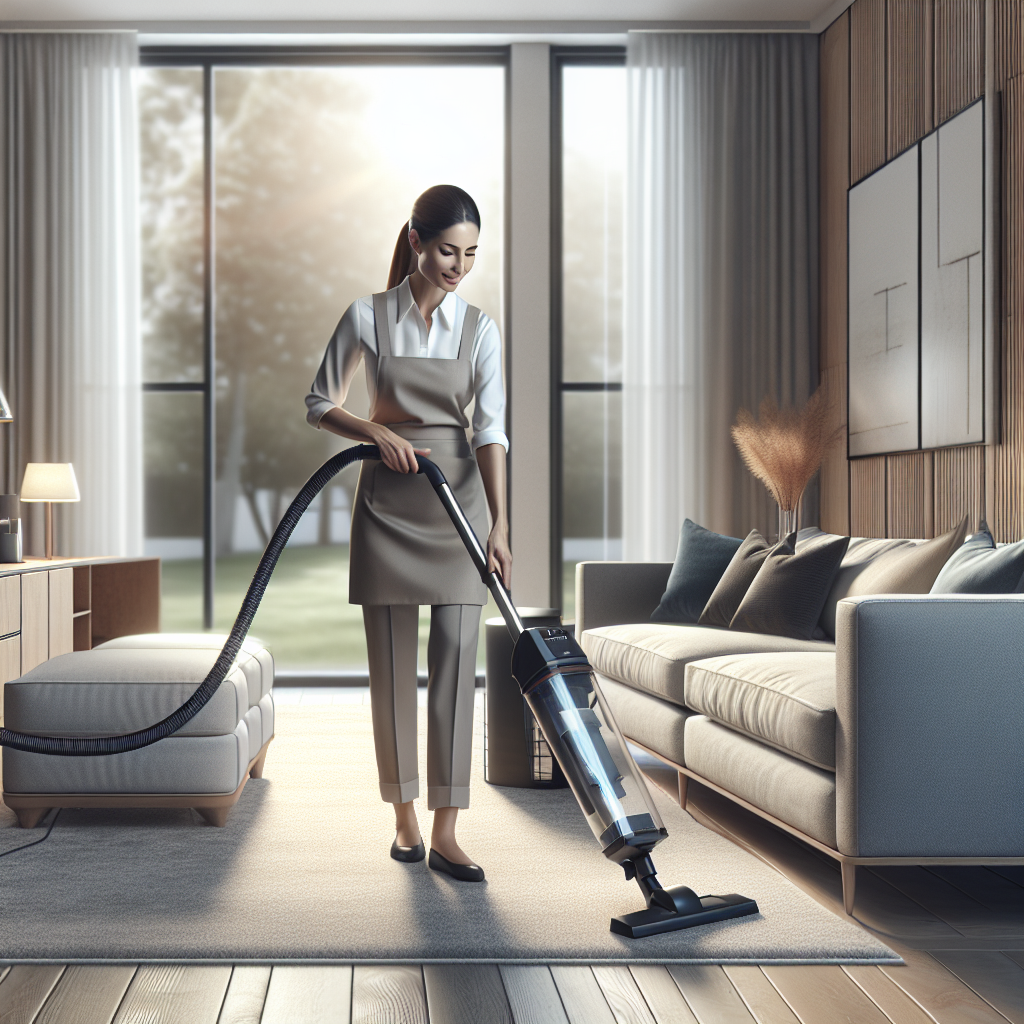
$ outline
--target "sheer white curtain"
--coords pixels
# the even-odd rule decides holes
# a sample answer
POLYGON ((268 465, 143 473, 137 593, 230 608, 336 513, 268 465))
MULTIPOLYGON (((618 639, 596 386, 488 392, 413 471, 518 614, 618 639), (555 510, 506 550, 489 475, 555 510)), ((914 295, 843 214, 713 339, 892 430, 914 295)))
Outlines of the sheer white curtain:
POLYGON ((775 531, 775 504, 741 464, 728 432, 740 406, 755 409, 769 393, 781 402, 800 402, 813 390, 817 375, 817 37, 808 35, 720 35, 631 33, 627 55, 629 158, 628 166, 623 421, 624 558, 643 560, 672 559, 684 516, 714 530, 741 536, 753 528, 775 531))
MULTIPOLYGON (((138 308, 137 131, 132 70, 138 65, 137 39, 133 33, 0 33, 0 308, 5 332, 1 384, 12 405, 15 423, 0 428, 6 491, 17 492, 26 462, 73 462, 83 500, 58 515, 58 550, 65 555, 130 555, 142 553, 142 437, 138 308)), ((39 528, 33 530, 32 547, 42 550, 39 528)))

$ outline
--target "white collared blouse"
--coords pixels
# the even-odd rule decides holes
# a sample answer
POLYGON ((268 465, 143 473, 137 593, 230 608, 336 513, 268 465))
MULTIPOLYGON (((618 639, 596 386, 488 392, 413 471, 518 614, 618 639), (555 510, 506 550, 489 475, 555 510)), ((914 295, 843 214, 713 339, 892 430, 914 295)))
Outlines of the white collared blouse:
MULTIPOLYGON (((352 304, 343 315, 328 345, 310 392, 306 397, 307 421, 316 428, 326 411, 343 405, 360 359, 364 358, 367 387, 372 407, 376 393, 377 349, 372 296, 364 296, 352 304)), ((394 355, 450 359, 457 358, 460 337, 468 303, 453 292, 446 295, 432 316, 429 334, 406 279, 398 286, 397 323, 393 328, 392 343, 394 355)), ((476 329, 471 357, 474 372, 473 449, 499 442, 507 451, 508 441, 505 431, 505 396, 502 377, 501 342, 497 326, 491 318, 481 312, 476 329)))

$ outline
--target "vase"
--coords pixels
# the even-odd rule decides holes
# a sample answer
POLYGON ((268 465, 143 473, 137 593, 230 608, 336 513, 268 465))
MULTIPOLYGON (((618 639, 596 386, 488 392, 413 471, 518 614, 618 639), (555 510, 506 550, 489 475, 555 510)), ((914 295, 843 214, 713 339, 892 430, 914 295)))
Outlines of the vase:
POLYGON ((780 506, 778 512, 778 538, 780 541, 798 530, 798 507, 791 509, 785 509, 780 506))

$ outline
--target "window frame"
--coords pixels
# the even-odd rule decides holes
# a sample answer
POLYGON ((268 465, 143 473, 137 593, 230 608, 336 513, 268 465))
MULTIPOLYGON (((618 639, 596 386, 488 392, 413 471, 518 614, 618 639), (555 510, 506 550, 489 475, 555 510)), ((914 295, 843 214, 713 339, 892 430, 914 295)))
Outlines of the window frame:
MULTIPOLYGON (((201 69, 203 77, 203 273, 202 381, 190 382, 142 382, 142 393, 178 392, 203 394, 203 628, 208 630, 214 627, 216 565, 215 532, 216 454, 216 359, 215 272, 216 250, 214 207, 215 202, 214 123, 214 71, 221 67, 268 67, 272 66, 321 67, 362 65, 449 66, 486 65, 504 67, 506 79, 506 180, 509 154, 508 81, 510 54, 509 46, 434 47, 282 46, 247 46, 149 45, 140 47, 140 67, 176 67, 201 69)), ((505 285, 507 290, 509 186, 505 184, 505 285)))
POLYGON ((551 192, 550 371, 551 389, 550 488, 551 494, 550 517, 551 521, 550 580, 552 607, 563 607, 563 419, 563 395, 570 392, 622 392, 622 382, 596 382, 568 381, 563 378, 563 296, 564 289, 563 254, 563 70, 569 66, 626 66, 626 50, 625 46, 553 47, 551 51, 551 192))

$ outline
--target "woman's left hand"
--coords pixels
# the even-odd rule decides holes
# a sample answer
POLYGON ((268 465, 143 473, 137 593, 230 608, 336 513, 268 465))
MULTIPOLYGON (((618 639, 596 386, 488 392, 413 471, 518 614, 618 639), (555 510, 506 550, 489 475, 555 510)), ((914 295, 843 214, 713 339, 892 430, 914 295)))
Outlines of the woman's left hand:
POLYGON ((498 573, 507 590, 511 588, 511 575, 512 557, 509 545, 507 524, 496 524, 490 531, 487 542, 488 571, 498 573))

